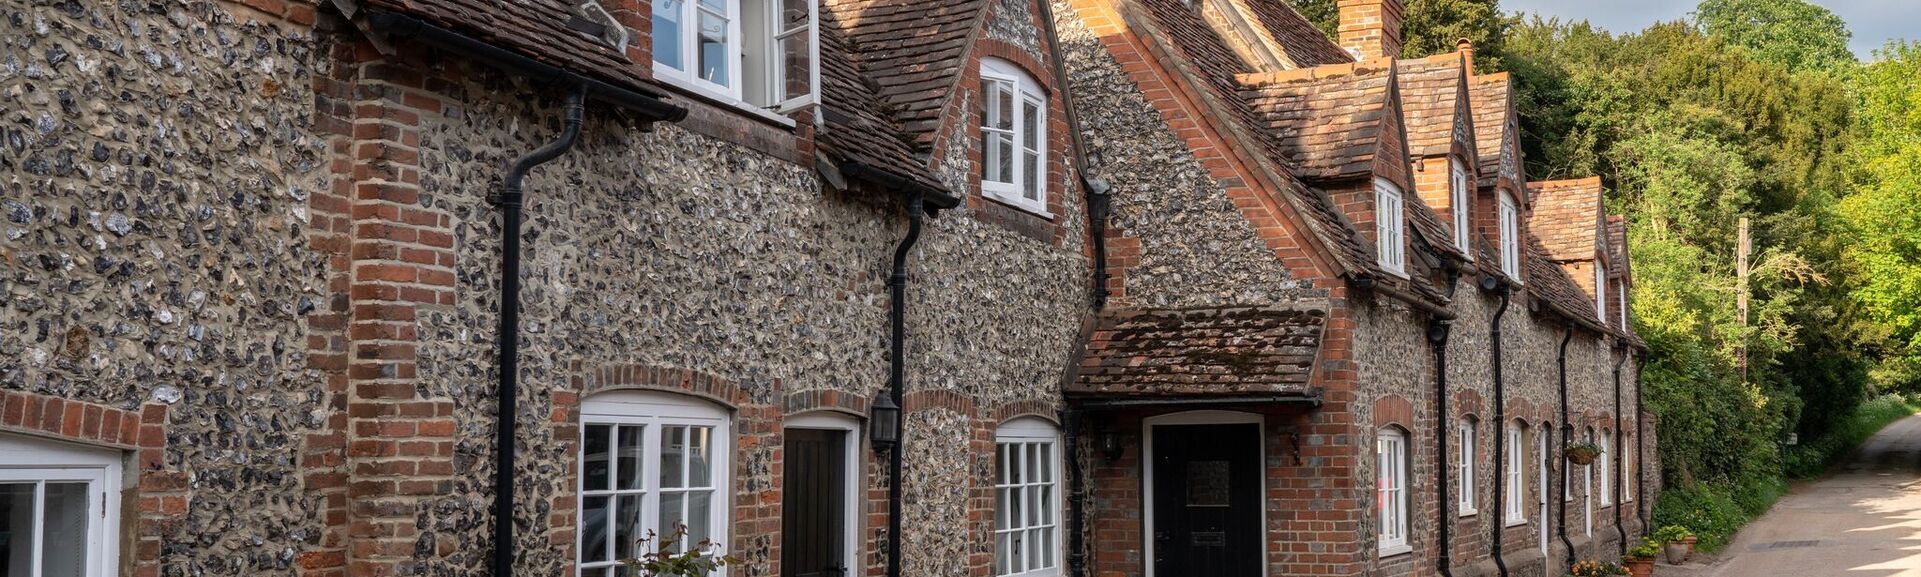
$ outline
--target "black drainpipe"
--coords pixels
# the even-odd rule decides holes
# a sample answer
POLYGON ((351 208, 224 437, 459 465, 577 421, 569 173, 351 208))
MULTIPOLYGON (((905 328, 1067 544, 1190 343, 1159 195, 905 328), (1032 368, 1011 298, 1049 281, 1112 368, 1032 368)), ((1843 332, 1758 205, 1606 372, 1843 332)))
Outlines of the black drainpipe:
MULTIPOLYGON (((1569 416, 1567 370, 1567 348, 1574 331, 1573 323, 1569 322, 1565 328, 1566 332, 1560 345, 1557 359, 1559 375, 1559 389, 1561 432, 1559 443, 1560 452, 1556 461, 1562 473, 1560 480, 1561 495, 1566 495, 1570 492, 1567 485, 1571 478, 1566 459, 1568 440, 1574 429, 1569 416)), ((1568 500, 1564 497, 1559 499, 1557 529, 1560 539, 1566 548, 1567 565, 1571 568, 1576 561, 1574 549, 1566 529, 1567 506, 1568 500)))
POLYGON ((1623 476, 1623 467, 1620 456, 1623 452, 1621 404, 1621 368, 1626 359, 1626 347, 1623 343, 1621 354, 1617 360, 1613 369, 1614 389, 1614 409, 1615 421, 1613 441, 1614 446, 1607 449, 1614 452, 1610 463, 1614 470, 1610 473, 1615 481, 1612 485, 1616 529, 1620 539, 1619 547, 1621 556, 1625 559, 1628 548, 1621 507, 1625 505, 1622 490, 1626 482, 1623 476))
POLYGON ((1435 356, 1437 411, 1437 480, 1436 491, 1438 506, 1438 548, 1436 560, 1437 569, 1442 576, 1451 577, 1451 532, 1452 516, 1450 512, 1455 505, 1448 500, 1449 460, 1448 444, 1450 417, 1447 401, 1448 397, 1446 351, 1451 321, 1435 318, 1430 320, 1426 336, 1435 356))
POLYGON ((1642 532, 1644 536, 1649 529, 1646 503, 1651 499, 1644 489, 1645 467, 1646 460, 1644 446, 1643 384, 1642 379, 1644 361, 1637 361, 1635 365, 1635 387, 1634 391, 1636 407, 1636 476, 1637 514, 1640 520, 1642 532))
MULTIPOLYGON (((924 193, 917 192, 908 197, 909 230, 897 246, 888 283, 891 298, 890 321, 892 334, 890 356, 889 395, 896 406, 903 406, 905 288, 907 281, 906 263, 909 252, 920 236, 924 215, 924 193)), ((889 462, 887 572, 888 577, 901 577, 901 535, 903 456, 906 438, 904 415, 899 426, 900 439, 889 452, 889 462)))
POLYGON ((1505 487, 1507 466, 1505 448, 1506 442, 1505 399, 1504 395, 1502 321, 1510 303, 1511 285, 1490 275, 1483 277, 1481 282, 1484 289, 1498 291, 1499 305, 1491 320, 1489 333, 1492 361, 1492 375, 1494 391, 1494 418, 1499 428, 1500 439, 1495 445, 1495 460, 1498 468, 1498 478, 1494 489, 1495 523, 1491 536, 1490 551, 1500 577, 1507 577, 1509 573, 1503 554, 1503 542, 1505 527, 1505 487))
POLYGON ((555 140, 514 160, 506 172, 502 191, 496 200, 501 210, 502 228, 502 267, 498 354, 499 380, 496 392, 497 415, 493 511, 494 529, 493 576, 504 577, 512 575, 514 542, 515 440, 517 436, 518 344, 522 212, 523 194, 522 183, 529 170, 554 159, 571 149, 581 130, 586 88, 583 84, 570 92, 565 101, 563 131, 555 140))
POLYGON ((1079 441, 1081 409, 1071 402, 1065 404, 1061 412, 1068 470, 1069 492, 1069 501, 1073 509, 1070 516, 1070 530, 1068 548, 1069 577, 1083 577, 1086 569, 1086 558, 1084 536, 1084 519, 1080 506, 1085 491, 1079 441))

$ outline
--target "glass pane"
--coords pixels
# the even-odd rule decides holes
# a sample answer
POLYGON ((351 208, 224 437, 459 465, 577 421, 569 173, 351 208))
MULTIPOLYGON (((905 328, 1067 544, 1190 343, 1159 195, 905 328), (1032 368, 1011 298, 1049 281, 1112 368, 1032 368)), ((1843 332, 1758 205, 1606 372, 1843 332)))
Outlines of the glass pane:
MULTIPOLYGON (((661 437, 660 470, 659 483, 662 488, 675 488, 684 487, 684 458, 686 451, 688 428, 683 426, 662 427, 661 437)), ((663 526, 663 532, 668 527, 663 526)))
POLYGON ((641 495, 626 495, 618 497, 615 511, 614 538, 615 556, 616 560, 638 558, 640 553, 639 540, 645 537, 641 527, 641 495))
POLYGON ((1009 475, 1008 472, 1008 445, 1004 444, 996 444, 996 485, 1003 485, 1008 484, 1009 475))
POLYGON ((0 569, 5 569, 5 575, 12 576, 17 575, 24 576, 31 575, 33 551, 32 545, 36 529, 33 525, 35 484, 30 483, 0 483, 0 538, 4 539, 4 549, 0 551, 4 558, 0 560, 0 569))
POLYGON ((1024 179, 1023 194, 1025 199, 1039 201, 1040 182, 1045 177, 1039 167, 1038 155, 1032 152, 1028 152, 1024 155, 1024 179))
POLYGON ((609 488, 608 479, 611 470, 609 441, 611 425, 588 425, 585 430, 583 465, 584 486, 587 491, 605 490, 609 488))
POLYGON ((1051 525, 1056 524, 1055 514, 1057 507, 1053 493, 1054 485, 1044 485, 1040 487, 1040 495, 1036 505, 1041 512, 1041 520, 1042 524, 1051 525))
POLYGON ((652 52, 654 60, 679 70, 685 70, 681 54, 682 36, 680 21, 684 0, 654 0, 652 4, 652 52))
POLYGON ((1024 548, 1026 537, 1026 531, 1019 531, 1009 534, 1009 561, 1010 569, 1015 572, 1023 572, 1027 569, 1026 558, 1024 548))
POLYGON ((994 87, 995 108, 1002 112, 992 124, 997 128, 1010 131, 1014 130, 1013 118, 1009 113, 1015 109, 1014 102, 1014 94, 1006 84, 996 83, 994 87))
POLYGON ((1025 527, 1022 522, 1025 518, 1025 498, 1023 489, 1016 488, 1009 490, 1008 495, 1009 500, 1008 515, 1009 520, 1008 527, 1012 528, 1025 527))
POLYGON ((1055 463, 1052 454, 1052 443, 1046 443, 1040 445, 1038 470, 1040 471, 1039 480, 1043 482, 1052 482, 1054 478, 1054 468, 1055 463))
POLYGON ((689 487, 707 487, 711 485, 711 461, 710 456, 712 431, 712 427, 698 427, 689 429, 689 447, 688 451, 689 487))
POLYGON ((582 529, 582 562, 612 561, 608 547, 609 510, 609 498, 605 496, 591 496, 583 499, 583 508, 581 521, 582 529))
POLYGON ((1010 506, 1009 489, 1001 488, 995 490, 997 502, 995 518, 995 530, 1004 530, 1008 528, 1011 511, 1010 506))
POLYGON ((687 542, 689 546, 697 546, 703 541, 712 538, 712 491, 701 491, 688 494, 688 512, 687 516, 688 532, 687 542))
MULTIPOLYGON (((685 524, 685 517, 683 509, 685 495, 681 493, 662 493, 660 500, 660 508, 658 518, 658 531, 662 539, 679 540, 677 534, 685 524)), ((684 550, 684 547, 676 546, 675 550, 684 550)))
POLYGON ((1027 504, 1026 518, 1024 526, 1029 527, 1041 525, 1040 512, 1043 502, 1040 497, 1039 486, 1030 486, 1024 489, 1027 494, 1026 502, 1027 504))
POLYGON ((1010 466, 1008 484, 1020 484, 1025 482, 1024 467, 1021 456, 1024 452, 1024 446, 1020 444, 1008 444, 1010 466))
POLYGON ((724 16, 728 15, 728 9, 726 0, 699 0, 699 5, 701 9, 712 12, 724 16))
POLYGON ((42 553, 42 577, 85 577, 88 542, 89 494, 87 482, 46 483, 44 501, 42 553))
POLYGON ((1040 560, 1039 567, 1051 567, 1055 566, 1054 553, 1057 548, 1054 541, 1055 533, 1054 529, 1047 529, 1042 531, 1040 535, 1041 539, 1037 553, 1040 560))
POLYGON ((1009 534, 1005 533, 997 533, 996 538, 995 561, 995 575, 1006 575, 1012 573, 1009 569, 1011 557, 1011 538, 1009 534))
POLYGON ((780 30, 784 32, 807 26, 810 18, 809 14, 811 9, 809 0, 782 0, 780 4, 780 30))
MULTIPOLYGON (((811 94, 812 51, 810 45, 811 35, 802 30, 780 40, 782 53, 782 72, 783 82, 781 99, 785 100, 811 94)), ((803 26, 805 17, 803 13, 803 26)))
POLYGON ((1038 149, 1038 135, 1044 131, 1044 127, 1040 126, 1038 104, 1033 101, 1023 100, 1022 115, 1022 140, 1025 147, 1031 149, 1038 149))
POLYGON ((617 438, 614 445, 617 460, 615 488, 626 490, 641 489, 644 445, 642 426, 620 426, 617 430, 617 438))
MULTIPOLYGON (((1001 159, 1014 159, 1014 148, 1012 134, 996 134, 996 147, 999 148, 998 155, 1001 159)), ((998 167, 998 173, 994 180, 997 182, 1014 183, 1013 166, 1012 161, 1002 161, 998 167)))
MULTIPOLYGON (((699 35, 697 52, 699 56, 699 75, 702 79, 725 86, 729 85, 727 34, 728 22, 727 18, 704 11, 699 12, 699 35)), ((702 0, 703 5, 708 4, 707 0, 702 0)))
POLYGON ((991 80, 983 79, 981 84, 984 123, 984 127, 996 127, 1000 125, 1000 120, 1003 115, 1002 110, 997 107, 999 101, 991 96, 998 93, 997 83, 991 80))

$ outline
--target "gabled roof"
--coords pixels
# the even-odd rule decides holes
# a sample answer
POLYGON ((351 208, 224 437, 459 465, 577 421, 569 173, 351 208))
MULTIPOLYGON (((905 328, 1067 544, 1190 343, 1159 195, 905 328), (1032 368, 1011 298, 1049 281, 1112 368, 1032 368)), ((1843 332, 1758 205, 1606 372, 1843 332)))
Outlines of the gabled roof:
MULTIPOLYGON (((1470 76, 1470 100, 1479 158, 1479 187, 1493 186, 1502 175, 1503 166, 1511 167, 1515 174, 1522 175, 1519 180, 1525 180, 1521 167, 1520 151, 1517 144, 1518 135, 1510 133, 1517 129, 1509 124, 1514 118, 1512 108, 1512 91, 1507 73, 1470 76), (1514 158, 1503 158, 1510 155, 1514 158)), ((1526 199, 1516 200, 1525 203, 1526 199)))
POLYGON ((566 0, 360 0, 358 8, 409 15, 485 42, 522 54, 546 64, 643 93, 656 95, 660 93, 649 80, 651 63, 637 63, 610 45, 586 33, 567 27, 575 17, 575 8, 566 0))
POLYGON ((1530 231, 1539 236, 1543 247, 1555 262, 1591 261, 1597 258, 1597 251, 1607 248, 1600 245, 1604 223, 1603 194, 1601 182, 1598 176, 1584 179, 1535 182, 1528 185, 1535 198, 1533 215, 1529 222, 1530 231))
POLYGON ((1251 14, 1272 37, 1295 66, 1301 68, 1353 62, 1354 58, 1284 0, 1241 0, 1251 14))
POLYGON ((1109 311, 1102 314, 1085 353, 1076 379, 1066 388, 1069 394, 1096 394, 1107 396, 1187 395, 1229 393, 1291 393, 1305 395, 1318 354, 1329 304, 1323 299, 1310 299, 1277 306, 1109 311))
POLYGON ((1542 242, 1535 234, 1524 234, 1527 240, 1528 258, 1524 259, 1530 294, 1567 319, 1598 326, 1596 319, 1597 314, 1593 301, 1567 273, 1561 266, 1552 260, 1542 242))
POLYGON ((816 136, 821 152, 842 162, 850 161, 885 170, 938 190, 945 190, 946 186, 928 169, 927 164, 914 156, 898 126, 882 112, 883 108, 875 94, 876 90, 847 51, 839 25, 831 11, 820 14, 820 68, 823 127, 816 136))
POLYGON ((930 147, 940 127, 940 116, 963 74, 961 69, 987 9, 988 0, 827 0, 823 7, 841 23, 848 50, 860 58, 864 74, 876 83, 878 99, 891 109, 893 120, 905 131, 912 149, 920 152, 930 147))
POLYGON ((1247 86, 1241 92, 1260 117, 1263 127, 1273 135, 1275 150, 1297 169, 1297 174, 1308 181, 1328 181, 1371 176, 1390 109, 1394 79, 1391 60, 1379 59, 1346 65, 1334 65, 1277 73, 1242 75, 1239 80, 1247 86))
POLYGON ((1620 215, 1607 215, 1607 235, 1609 260, 1614 266, 1615 274, 1631 281, 1630 268, 1628 264, 1627 227, 1624 216, 1620 215))
MULTIPOLYGON (((1452 151, 1463 103, 1467 95, 1465 88, 1467 77, 1464 55, 1458 51, 1419 59, 1398 61, 1400 88, 1410 154, 1416 158, 1442 156, 1452 151)), ((1473 130, 1462 133, 1470 151, 1475 150, 1473 130)))

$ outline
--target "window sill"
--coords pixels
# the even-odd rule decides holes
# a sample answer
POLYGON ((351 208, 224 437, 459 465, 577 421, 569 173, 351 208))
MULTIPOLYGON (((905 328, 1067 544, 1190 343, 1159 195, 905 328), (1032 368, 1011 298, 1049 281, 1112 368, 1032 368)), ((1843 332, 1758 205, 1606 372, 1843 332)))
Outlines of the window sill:
POLYGON ((1457 518, 1472 518, 1478 515, 1478 510, 1472 509, 1467 510, 1462 510, 1457 513, 1457 518))
POLYGON ((1512 519, 1507 522, 1505 526, 1510 528, 1515 527, 1526 526, 1529 522, 1524 518, 1520 518, 1518 519, 1512 519))
POLYGON ((1054 220, 1055 215, 1042 208, 1036 208, 1033 204, 1020 197, 1016 194, 988 189, 985 182, 983 182, 981 197, 1023 212, 1049 220, 1054 220))
POLYGON ((1402 556, 1410 555, 1413 550, 1412 545, 1396 545, 1392 546, 1386 546, 1379 548, 1378 557, 1383 560, 1402 556))
POLYGON ((791 129, 796 126, 796 122, 791 118, 774 111, 751 104, 732 96, 681 78, 677 70, 655 63, 654 79, 662 84, 679 92, 744 114, 764 122, 791 129))

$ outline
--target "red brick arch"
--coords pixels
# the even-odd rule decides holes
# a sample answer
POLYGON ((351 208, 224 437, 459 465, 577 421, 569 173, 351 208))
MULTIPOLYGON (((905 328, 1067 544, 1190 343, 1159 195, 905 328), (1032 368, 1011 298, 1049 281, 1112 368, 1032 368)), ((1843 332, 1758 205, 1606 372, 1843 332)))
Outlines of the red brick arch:
POLYGON ((1005 403, 997 406, 988 412, 987 419, 996 424, 1003 424, 1012 420, 1024 417, 1037 417, 1059 426, 1059 410, 1054 404, 1036 400, 1027 400, 1005 403))
POLYGON ((785 416, 816 411, 828 411, 842 413, 864 418, 869 414, 870 399, 857 392, 829 389, 790 392, 786 395, 782 404, 785 416))
POLYGON ((573 390, 583 396, 611 390, 656 390, 690 395, 707 399, 736 410, 748 403, 748 398, 739 386, 726 378, 692 369, 644 364, 611 364, 588 370, 576 369, 572 380, 573 390))
POLYGON ((1373 405, 1374 424, 1377 430, 1390 425, 1398 427, 1411 434, 1415 429, 1415 412, 1412 403, 1403 397, 1396 395, 1386 395, 1376 400, 1373 405))

